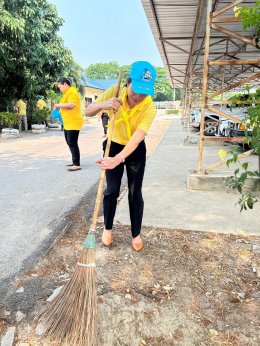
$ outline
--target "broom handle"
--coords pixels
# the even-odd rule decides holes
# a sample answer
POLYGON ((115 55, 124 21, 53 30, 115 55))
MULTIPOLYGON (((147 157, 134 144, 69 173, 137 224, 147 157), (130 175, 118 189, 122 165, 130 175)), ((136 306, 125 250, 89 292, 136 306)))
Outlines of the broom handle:
MULTIPOLYGON (((91 231, 95 231, 99 212, 101 202, 104 183, 106 172, 106 170, 102 170, 98 188, 98 190, 95 205, 95 209, 94 209, 91 227, 91 231)), ((110 129, 106 146, 104 157, 108 157, 109 155, 113 132, 116 112, 114 111, 113 110, 112 116, 110 120, 110 129)), ((122 69, 120 69, 117 84, 115 97, 118 97, 119 94, 122 75, 122 69)))

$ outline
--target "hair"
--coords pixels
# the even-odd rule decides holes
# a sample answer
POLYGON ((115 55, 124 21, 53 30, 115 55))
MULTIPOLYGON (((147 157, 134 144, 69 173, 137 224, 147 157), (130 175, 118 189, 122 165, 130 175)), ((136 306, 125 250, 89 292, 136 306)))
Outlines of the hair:
POLYGON ((68 77, 60 77, 58 81, 56 82, 58 83, 65 84, 65 83, 70 86, 72 85, 72 79, 68 77))
POLYGON ((127 76, 125 87, 129 86, 130 83, 131 85, 132 79, 133 78, 128 77, 127 76))

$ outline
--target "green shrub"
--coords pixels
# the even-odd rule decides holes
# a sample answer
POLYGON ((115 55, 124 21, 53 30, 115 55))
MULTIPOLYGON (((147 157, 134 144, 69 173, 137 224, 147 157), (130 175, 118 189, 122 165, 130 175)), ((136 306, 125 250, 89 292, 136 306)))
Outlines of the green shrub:
POLYGON ((42 124, 45 119, 50 115, 50 110, 45 108, 41 110, 38 109, 34 110, 31 116, 31 123, 34 124, 42 124))
POLYGON ((3 127, 12 128, 18 125, 19 123, 19 115, 17 113, 11 112, 0 112, 0 125, 3 127))
POLYGON ((168 114, 178 114, 179 112, 179 110, 177 109, 169 109, 165 112, 168 114))

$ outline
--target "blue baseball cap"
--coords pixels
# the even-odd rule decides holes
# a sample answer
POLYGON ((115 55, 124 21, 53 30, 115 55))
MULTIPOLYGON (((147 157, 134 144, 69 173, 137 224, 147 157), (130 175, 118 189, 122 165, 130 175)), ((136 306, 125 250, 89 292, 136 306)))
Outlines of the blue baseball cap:
POLYGON ((41 99, 43 97, 41 95, 37 95, 36 98, 37 99, 41 99))
POLYGON ((156 72, 154 68, 149 62, 143 61, 137 61, 132 64, 130 71, 129 77, 131 78, 132 82, 132 88, 135 93, 139 94, 143 94, 147 95, 154 96, 154 87, 156 76, 156 72))

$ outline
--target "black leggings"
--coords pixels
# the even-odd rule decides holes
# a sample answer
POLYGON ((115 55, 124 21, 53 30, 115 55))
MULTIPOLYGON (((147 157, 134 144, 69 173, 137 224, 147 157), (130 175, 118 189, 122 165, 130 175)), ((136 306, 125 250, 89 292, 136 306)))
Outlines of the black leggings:
POLYGON ((80 166, 80 153, 78 144, 79 130, 64 130, 65 139, 67 144, 68 145, 72 155, 72 161, 73 165, 78 166, 80 166))
MULTIPOLYGON (((132 234, 133 238, 137 237, 140 233, 141 229, 144 205, 142 194, 142 185, 146 161, 146 148, 145 143, 143 140, 131 155, 128 156, 125 161, 113 169, 106 171, 106 178, 107 186, 104 192, 103 206, 104 212, 104 221, 106 229, 111 230, 113 226, 113 222, 117 204, 117 200, 119 196, 122 177, 124 172, 124 165, 126 169, 128 181, 128 196, 132 234)), ((109 156, 113 157, 123 150, 124 146, 112 141, 109 156)), ((104 141, 103 148, 105 151, 106 142, 108 141, 104 141)))

